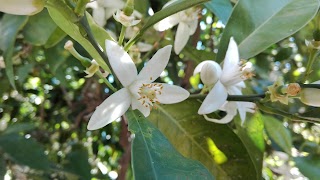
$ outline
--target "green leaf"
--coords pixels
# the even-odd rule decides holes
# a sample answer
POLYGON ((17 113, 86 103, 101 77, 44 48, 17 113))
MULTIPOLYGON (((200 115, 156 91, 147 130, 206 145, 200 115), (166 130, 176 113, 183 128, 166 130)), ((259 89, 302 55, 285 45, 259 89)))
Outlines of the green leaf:
POLYGON ((57 26, 52 20, 47 10, 44 10, 39 13, 33 16, 30 16, 28 23, 26 25, 23 30, 23 33, 25 40, 34 45, 41 46, 39 45, 44 45, 47 41, 56 28, 57 26))
POLYGON ((0 179, 1 179, 5 176, 6 172, 6 163, 4 157, 4 156, 0 151, 0 179))
POLYGON ((251 118, 247 118, 243 125, 241 127, 241 122, 240 118, 236 118, 235 121, 236 126, 237 130, 237 134, 242 141, 248 151, 257 173, 257 179, 261 179, 259 178, 262 177, 263 153, 264 155, 265 145, 264 136, 263 132, 264 128, 263 121, 260 113, 255 113, 251 118))
POLYGON ((34 66, 34 64, 25 64, 21 66, 17 69, 17 76, 19 77, 18 81, 22 86, 29 73, 32 69, 34 66))
POLYGON ((211 0, 210 2, 206 3, 205 4, 206 8, 207 8, 213 13, 221 20, 223 24, 226 24, 231 14, 233 8, 231 3, 230 0, 211 0))
POLYGON ((91 172, 91 167, 88 161, 89 158, 87 149, 82 146, 83 145, 77 144, 72 146, 72 150, 66 157, 66 164, 64 165, 64 169, 69 172, 73 173, 73 174, 78 176, 79 178, 84 180, 91 179, 91 175, 90 170, 91 172))
MULTIPOLYGON (((66 33, 72 38, 82 45, 85 50, 92 56, 92 58, 96 60, 103 69, 107 69, 110 72, 109 68, 99 54, 85 37, 83 37, 77 24, 74 23, 67 18, 62 14, 56 8, 52 6, 48 6, 47 8, 51 17, 56 24, 66 33)), ((54 4, 56 0, 51 0, 50 2, 54 4)))
POLYGON ((296 32, 308 23, 316 14, 319 8, 319 0, 307 0, 303 1, 299 0, 269 0, 265 1, 261 0, 240 0, 236 5, 227 24, 220 42, 220 46, 217 57, 217 61, 223 61, 230 37, 233 36, 238 44, 240 53, 240 57, 246 59, 254 56, 261 52, 273 44, 291 35, 296 32))
POLYGON ((201 104, 197 99, 190 99, 177 104, 160 106, 158 109, 153 111, 149 118, 162 132, 169 140, 172 144, 182 155, 202 162, 217 179, 255 179, 260 172, 256 172, 255 168, 246 148, 236 134, 234 133, 232 128, 227 125, 216 124, 205 120, 203 116, 199 116, 197 112, 201 104))
POLYGON ((146 15, 148 12, 149 5, 149 3, 150 5, 149 0, 141 0, 137 1, 138 0, 134 1, 134 9, 138 11, 144 15, 146 15))
POLYGON ((319 155, 310 155, 306 157, 298 157, 294 158, 296 165, 299 169, 299 170, 303 175, 307 177, 311 180, 315 180, 319 179, 320 175, 320 170, 319 172, 320 166, 320 159, 319 155))
POLYGON ((50 165, 50 163, 47 158, 42 147, 34 140, 32 138, 28 139, 27 139, 17 134, 9 134, 5 135, 1 135, 0 138, 0 147, 1 151, 9 155, 10 158, 17 163, 23 165, 28 166, 31 168, 41 170, 48 170, 50 165))
POLYGON ((32 130, 36 128, 34 124, 30 123, 15 123, 17 124, 13 124, 7 127, 7 129, 2 133, 6 134, 10 134, 14 133, 17 134, 22 132, 26 132, 32 130))
POLYGON ((199 179, 214 179, 210 173, 202 164, 197 161, 189 159, 184 157, 176 151, 161 132, 138 111, 136 110, 127 112, 129 127, 130 131, 135 134, 132 144, 132 165, 135 179, 199 179))
POLYGON ((292 142, 292 138, 290 133, 288 129, 287 130, 281 122, 271 116, 263 116, 263 120, 264 122, 265 128, 270 138, 287 153, 290 154, 291 154, 292 142))
POLYGON ((46 59, 50 67, 51 72, 54 74, 56 74, 57 69, 62 66, 65 62, 67 58, 67 56, 65 56, 64 46, 64 42, 60 42, 59 44, 53 47, 44 50, 45 54, 45 55, 47 59, 46 59))
POLYGON ((216 58, 215 53, 206 51, 204 50, 198 50, 190 46, 186 45, 183 50, 182 53, 184 54, 191 59, 197 63, 199 63, 205 60, 211 60, 209 59, 214 60, 216 58))
POLYGON ((0 35, 1 33, 0 40, 0 49, 4 51, 3 57, 4 57, 5 62, 6 66, 5 71, 6 69, 6 74, 12 87, 15 88, 14 75, 14 73, 12 59, 16 37, 18 33, 27 22, 28 20, 28 16, 21 16, 5 14, 2 19, 0 25, 0 35))
POLYGON ((49 38, 48 39, 45 45, 45 48, 50 48, 54 46, 64 39, 65 38, 67 34, 59 27, 56 27, 56 28, 49 38))

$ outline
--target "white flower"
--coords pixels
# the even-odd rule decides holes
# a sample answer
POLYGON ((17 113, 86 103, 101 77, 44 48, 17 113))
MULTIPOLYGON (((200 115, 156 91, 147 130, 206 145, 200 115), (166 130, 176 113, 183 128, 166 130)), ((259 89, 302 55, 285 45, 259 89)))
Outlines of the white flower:
POLYGON ((44 0, 0 0, 0 11, 3 12, 10 14, 21 15, 31 15, 35 14, 39 12, 44 8, 45 2, 44 0))
POLYGON ((128 27, 137 25, 141 20, 136 20, 135 17, 135 13, 134 13, 129 16, 126 15, 123 11, 119 10, 117 10, 116 14, 113 15, 114 19, 122 24, 123 26, 128 27))
POLYGON ((107 23, 106 22, 117 10, 121 9, 125 6, 125 2, 124 2, 121 0, 97 0, 90 3, 88 3, 87 7, 91 7, 93 10, 92 15, 94 19, 98 25, 103 26, 107 23))
POLYGON ((242 122, 244 121, 246 116, 246 112, 253 112, 255 104, 250 102, 226 102, 228 94, 231 95, 242 95, 241 89, 245 87, 245 85, 243 81, 252 76, 252 65, 248 63, 241 65, 240 62, 238 48, 236 43, 231 36, 223 67, 223 69, 221 69, 220 65, 213 61, 209 60, 201 62, 194 70, 194 74, 200 73, 201 80, 207 87, 212 88, 203 102, 201 106, 197 112, 202 115, 209 114, 219 109, 227 112, 227 115, 223 119, 219 120, 210 118, 206 116, 205 117, 207 120, 219 123, 227 123, 231 121, 236 114, 236 109, 238 109, 242 122))
POLYGON ((90 130, 94 130, 102 127, 112 122, 124 114, 131 105, 133 110, 137 109, 146 117, 149 115, 154 103, 173 104, 184 100, 189 96, 189 92, 182 88, 177 86, 160 83, 151 83, 158 78, 165 68, 169 60, 171 50, 172 46, 167 46, 157 51, 157 52, 140 72, 137 76, 137 70, 130 56, 116 43, 112 41, 106 40, 106 52, 111 65, 116 75, 121 83, 124 87, 107 98, 102 104, 97 107, 90 120, 87 128, 90 130))
MULTIPOLYGON (((159 31, 164 31, 178 24, 179 24, 177 30, 175 37, 174 46, 174 50, 176 54, 179 54, 184 47, 187 43, 190 36, 194 34, 197 28, 198 22, 198 15, 199 9, 193 7, 183 11, 179 12, 168 17, 162 20, 161 21, 154 25, 154 28, 159 31)), ((171 1, 164 6, 164 8, 168 6, 173 2, 171 1)))
MULTIPOLYGON (((301 102, 302 102, 307 105, 311 106, 320 107, 320 89, 314 88, 302 88, 301 92, 300 93, 300 98, 301 102)), ((320 84, 320 80, 316 81, 311 84, 320 84)))

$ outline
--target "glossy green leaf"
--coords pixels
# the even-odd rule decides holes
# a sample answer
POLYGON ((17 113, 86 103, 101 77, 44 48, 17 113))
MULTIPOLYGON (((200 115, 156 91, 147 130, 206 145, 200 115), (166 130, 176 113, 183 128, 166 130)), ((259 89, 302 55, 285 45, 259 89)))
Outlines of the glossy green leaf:
POLYGON ((13 124, 7 127, 7 129, 2 133, 7 134, 17 133, 16 134, 23 132, 26 132, 32 130, 36 128, 34 124, 30 123, 15 123, 17 124, 13 124))
POLYGON ((273 44, 291 35, 296 32, 304 26, 314 17, 318 10, 319 6, 319 0, 307 0, 303 1, 299 0, 270 0, 266 1, 258 0, 241 0, 236 4, 228 22, 220 42, 220 46, 217 57, 217 61, 223 61, 230 37, 233 36, 238 44, 241 58, 245 58, 246 59, 254 56, 261 52, 273 44))
POLYGON ((186 45, 182 51, 183 55, 184 54, 191 59, 197 63, 199 63, 205 60, 214 60, 216 58, 216 54, 212 52, 210 52, 203 50, 198 50, 190 46, 186 45))
POLYGON ((9 155, 10 158, 17 163, 23 165, 28 166, 31 168, 41 170, 48 170, 50 165, 50 163, 47 158, 42 147, 34 140, 32 138, 28 139, 27 139, 17 134, 9 134, 5 135, 1 135, 0 138, 0 147, 1 151, 9 155))
POLYGON ((264 126, 263 121, 260 113, 255 113, 250 119, 247 114, 247 118, 242 126, 241 125, 241 121, 239 117, 234 120, 236 125, 237 130, 237 134, 242 141, 248 151, 257 173, 257 179, 260 179, 262 176, 263 155, 265 149, 264 132, 263 134, 264 126))
POLYGON ((82 145, 77 144, 72 146, 72 152, 68 153, 66 157, 66 164, 64 165, 64 169, 69 172, 74 173, 72 174, 77 175, 80 180, 84 180, 91 179, 91 175, 90 170, 91 172, 91 167, 88 161, 89 158, 87 149, 82 146, 82 145))
POLYGON ((39 45, 44 45, 47 41, 56 28, 57 26, 52 20, 47 10, 44 10, 39 13, 35 15, 30 17, 28 22, 25 26, 23 30, 23 34, 26 41, 34 45, 41 46, 39 45))
POLYGON ((27 22, 28 20, 28 16, 21 16, 5 14, 2 19, 0 25, 0 35, 1 33, 0 40, 0 49, 4 51, 4 52, 3 56, 5 61, 6 67, 6 74, 12 87, 15 88, 14 75, 14 73, 12 59, 16 37, 18 33, 27 22))
POLYGON ((213 13, 221 20, 223 24, 226 24, 231 14, 233 8, 231 3, 230 0, 211 0, 210 2, 206 3, 205 4, 206 8, 210 10, 213 13))
MULTIPOLYGON (((74 23, 70 20, 64 16, 55 8, 51 6, 48 6, 47 8, 51 17, 56 24, 66 33, 84 47, 88 53, 92 56, 92 58, 96 60, 103 69, 106 69, 110 71, 108 67, 104 61, 99 54, 85 37, 84 38, 77 24, 74 23)), ((55 2, 52 0, 51 0, 51 2, 55 2)))
POLYGON ((254 165, 243 143, 233 131, 233 130, 230 126, 218 124, 207 121, 201 116, 197 114, 197 112, 201 104, 197 99, 190 99, 180 103, 171 105, 163 105, 154 110, 149 118, 162 132, 169 140, 172 144, 182 155, 202 162, 217 179, 255 179, 260 172, 256 172, 254 165))
POLYGON ((263 120, 264 122, 265 128, 270 138, 287 153, 290 154, 291 154, 292 142, 291 134, 290 134, 289 130, 285 128, 281 121, 280 121, 276 119, 271 116, 263 116, 263 120))
POLYGON ((184 157, 176 151, 163 134, 137 110, 131 111, 127 112, 129 127, 130 131, 135 134, 132 144, 132 165, 135 179, 203 179, 214 179, 210 173, 202 164, 197 161, 190 159, 184 157))
POLYGON ((310 155, 306 157, 298 157, 294 158, 296 165, 299 169, 300 172, 305 176, 311 180, 315 180, 319 179, 320 175, 320 170, 319 172, 320 166, 320 159, 319 155, 310 155))
POLYGON ((54 46, 66 37, 67 34, 59 27, 56 27, 56 28, 47 41, 45 45, 45 48, 52 48, 50 47, 54 46))

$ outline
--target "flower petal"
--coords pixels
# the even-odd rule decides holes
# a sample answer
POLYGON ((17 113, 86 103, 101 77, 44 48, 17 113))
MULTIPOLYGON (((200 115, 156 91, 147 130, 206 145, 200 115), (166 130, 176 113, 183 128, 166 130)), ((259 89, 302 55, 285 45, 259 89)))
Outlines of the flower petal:
POLYGON ((195 32, 198 26, 198 19, 195 20, 188 23, 189 29, 189 35, 193 35, 195 32))
POLYGON ((116 42, 108 40, 106 40, 106 50, 109 61, 117 77, 124 87, 125 87, 129 85, 136 79, 137 75, 137 70, 134 63, 128 53, 123 50, 123 48, 119 46, 116 42))
POLYGON ((226 116, 221 119, 217 119, 211 118, 206 115, 204 115, 204 118, 208 121, 220 124, 225 124, 229 123, 233 119, 235 115, 229 114, 227 112, 226 116))
POLYGON ((183 48, 184 48, 187 43, 189 39, 189 34, 190 30, 188 25, 182 22, 180 22, 177 29, 175 37, 174 46, 174 50, 176 54, 179 54, 183 48))
POLYGON ((238 47, 233 37, 231 37, 229 43, 228 47, 224 61, 223 68, 223 72, 226 68, 226 70, 230 67, 239 66, 239 60, 240 62, 238 47))
POLYGON ((40 0, 0 0, 0 12, 4 12, 9 14, 22 15, 31 15, 35 14, 39 12, 44 8, 45 2, 46 1, 40 0))
POLYGON ((203 102, 198 111, 198 114, 208 114, 213 112, 219 109, 226 101, 228 95, 227 92, 226 88, 224 87, 220 81, 217 81, 217 82, 213 88, 209 93, 203 102))
POLYGON ((98 25, 100 26, 104 26, 106 24, 105 13, 105 9, 101 7, 97 7, 97 8, 93 10, 92 14, 93 18, 98 25))
POLYGON ((125 5, 125 3, 121 0, 103 0, 102 3, 103 6, 106 7, 116 9, 122 9, 125 5))
POLYGON ((172 47, 173 46, 169 45, 163 48, 159 49, 154 55, 147 63, 140 72, 138 76, 138 79, 143 80, 150 83, 156 80, 164 70, 167 65, 169 60, 172 47))
POLYGON ((150 108, 143 105, 142 104, 142 103, 135 98, 133 98, 131 99, 132 103, 132 108, 133 110, 137 109, 146 117, 148 117, 150 114, 151 109, 150 108))
POLYGON ((216 62, 212 61, 203 65, 203 66, 201 70, 200 77, 202 81, 205 85, 214 85, 220 78, 221 73, 221 69, 219 65, 216 62))
POLYGON ((87 127, 88 130, 95 130, 103 127, 112 122, 124 114, 128 109, 131 103, 129 91, 125 88, 121 89, 110 96, 101 104, 97 107, 90 119, 89 123, 87 127))
POLYGON ((105 20, 111 19, 110 18, 113 16, 114 12, 115 14, 118 9, 114 8, 105 8, 105 20))
POLYGON ((154 28, 158 31, 164 31, 171 28, 179 23, 179 17, 178 13, 175 14, 170 16, 162 20, 154 25, 154 28))
POLYGON ((219 64, 214 61, 210 60, 206 60, 204 61, 203 61, 197 65, 193 73, 193 75, 197 75, 196 74, 201 72, 202 67, 207 63, 210 63, 215 66, 218 72, 219 76, 221 75, 222 70, 219 64))
POLYGON ((157 97, 158 101, 163 104, 171 104, 180 102, 188 98, 190 94, 188 91, 180 87, 175 85, 163 84, 162 83, 163 89, 161 90, 161 94, 158 94, 157 97))
POLYGON ((242 122, 242 125, 246 119, 246 114, 247 112, 254 113, 255 103, 249 102, 236 102, 238 107, 238 113, 239 111, 240 118, 242 122))

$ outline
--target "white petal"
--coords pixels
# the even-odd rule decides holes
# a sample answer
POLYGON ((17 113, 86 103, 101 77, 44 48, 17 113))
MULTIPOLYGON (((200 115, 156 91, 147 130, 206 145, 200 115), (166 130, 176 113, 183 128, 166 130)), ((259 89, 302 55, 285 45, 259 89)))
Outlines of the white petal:
POLYGON ((227 92, 226 88, 224 87, 220 81, 217 81, 217 82, 213 88, 209 93, 203 102, 198 111, 198 114, 208 114, 213 112, 219 109, 226 101, 228 95, 227 92))
POLYGON ((190 30, 187 24, 180 22, 177 29, 175 37, 174 46, 174 50, 176 54, 179 54, 183 48, 184 48, 187 43, 189 39, 189 34, 190 30))
POLYGON ((234 86, 229 86, 227 89, 228 94, 233 95, 242 95, 241 88, 237 86, 233 85, 234 86))
POLYGON ((137 79, 144 80, 147 82, 152 82, 156 80, 164 70, 167 65, 169 60, 172 47, 173 46, 169 45, 163 48, 159 49, 153 57, 147 63, 140 72, 137 79))
POLYGON ((170 16, 162 20, 154 25, 154 28, 158 31, 164 31, 170 28, 171 28, 179 23, 179 16, 176 12, 176 14, 170 16))
POLYGON ((163 84, 163 88, 160 95, 159 93, 157 96, 159 102, 163 104, 171 104, 180 102, 188 98, 190 94, 188 91, 180 87, 175 85, 163 84))
POLYGON ((240 118, 242 122, 242 125, 246 119, 246 112, 254 113, 255 103, 249 102, 236 102, 238 107, 238 111, 240 116, 240 118))
POLYGON ((193 21, 189 23, 188 22, 189 30, 189 35, 193 35, 195 32, 198 26, 198 20, 197 19, 193 21))
POLYGON ((144 107, 146 106, 142 105, 142 103, 135 98, 132 98, 132 108, 133 110, 137 109, 146 117, 148 117, 150 114, 151 109, 148 107, 144 107))
POLYGON ((128 109, 131 103, 130 96, 130 95, 127 89, 123 88, 122 89, 116 92, 109 97, 101 104, 97 107, 90 119, 89 123, 87 127, 88 130, 95 130, 103 127, 112 122, 124 114, 128 109))
POLYGON ((141 20, 133 20, 130 24, 129 26, 134 26, 138 24, 138 22, 139 24, 141 20))
POLYGON ((140 52, 145 52, 150 51, 153 47, 153 45, 147 43, 139 42, 138 41, 137 46, 140 52))
POLYGON ((137 75, 137 70, 134 63, 128 53, 124 51, 122 47, 121 47, 115 42, 108 40, 106 40, 106 50, 109 61, 117 77, 124 87, 125 87, 129 85, 136 79, 137 75))
POLYGON ((207 63, 210 63, 216 67, 214 68, 216 68, 219 75, 220 76, 222 71, 220 65, 214 61, 210 60, 207 60, 203 61, 197 65, 193 73, 193 75, 197 75, 196 74, 201 72, 202 67, 207 63))
POLYGON ((304 88, 301 90, 300 97, 301 102, 302 102, 307 105, 316 107, 320 107, 320 89, 312 88, 304 88))
POLYGON ((113 16, 113 14, 119 9, 111 8, 105 8, 105 20, 107 20, 113 16))
POLYGON ((125 3, 121 0, 104 0, 103 2, 103 6, 106 7, 116 9, 122 9, 125 5, 125 3))
POLYGON ((44 8, 45 2, 46 1, 40 0, 0 0, 0 12, 4 12, 9 14, 22 15, 31 15, 35 14, 39 12, 44 8))
POLYGON ((200 76, 202 81, 205 85, 213 85, 220 79, 221 71, 221 70, 220 66, 216 63, 212 61, 203 65, 202 69, 201 70, 200 76))
POLYGON ((93 18, 99 26, 104 26, 106 23, 105 13, 105 9, 100 7, 97 8, 93 10, 93 15, 92 13, 93 18))
POLYGON ((230 122, 234 117, 234 115, 230 114, 227 113, 226 116, 221 119, 219 119, 209 118, 208 116, 204 115, 204 118, 208 121, 220 124, 226 124, 230 122))
POLYGON ((229 43, 228 47, 224 61, 223 70, 223 72, 229 68, 230 67, 238 66, 240 61, 238 47, 233 37, 231 37, 229 43))

